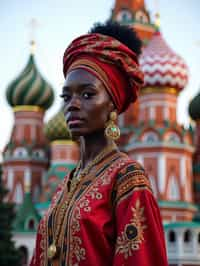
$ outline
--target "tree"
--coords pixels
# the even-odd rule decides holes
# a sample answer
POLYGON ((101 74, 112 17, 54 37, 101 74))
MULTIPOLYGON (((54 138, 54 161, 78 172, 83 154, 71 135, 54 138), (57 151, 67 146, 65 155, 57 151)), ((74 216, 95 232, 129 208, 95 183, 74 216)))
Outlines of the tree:
POLYGON ((15 217, 14 206, 14 204, 12 203, 5 202, 5 197, 9 191, 4 187, 2 179, 2 173, 1 164, 0 166, 0 265, 3 266, 21 266, 21 255, 19 250, 15 248, 14 242, 12 239, 12 224, 15 217))

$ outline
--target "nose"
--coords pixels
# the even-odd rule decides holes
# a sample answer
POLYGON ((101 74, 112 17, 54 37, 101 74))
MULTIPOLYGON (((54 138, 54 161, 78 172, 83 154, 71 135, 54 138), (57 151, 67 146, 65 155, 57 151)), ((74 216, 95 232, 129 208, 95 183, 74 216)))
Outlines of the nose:
POLYGON ((75 96, 72 96, 69 102, 64 104, 65 108, 65 109, 67 112, 72 111, 80 110, 81 106, 81 102, 79 98, 80 97, 73 95, 75 96))

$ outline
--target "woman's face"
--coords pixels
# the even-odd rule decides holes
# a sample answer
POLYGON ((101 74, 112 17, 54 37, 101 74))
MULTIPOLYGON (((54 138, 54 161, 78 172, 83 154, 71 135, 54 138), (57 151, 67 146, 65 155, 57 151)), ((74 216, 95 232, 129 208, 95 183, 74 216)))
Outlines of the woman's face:
POLYGON ((69 129, 73 137, 85 136, 95 132, 103 130, 107 121, 109 117, 109 113, 113 110, 113 105, 109 96, 102 82, 93 75, 85 70, 81 69, 76 69, 67 74, 62 93, 61 97, 63 97, 64 101, 64 115, 69 129))

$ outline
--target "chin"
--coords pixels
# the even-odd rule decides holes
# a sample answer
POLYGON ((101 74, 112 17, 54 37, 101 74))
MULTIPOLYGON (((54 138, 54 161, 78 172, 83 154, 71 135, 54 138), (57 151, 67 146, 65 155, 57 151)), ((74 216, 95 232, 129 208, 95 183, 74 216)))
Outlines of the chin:
POLYGON ((72 129, 71 131, 70 129, 70 134, 72 138, 72 140, 76 141, 77 140, 82 136, 84 136, 88 134, 82 130, 78 129, 72 129))

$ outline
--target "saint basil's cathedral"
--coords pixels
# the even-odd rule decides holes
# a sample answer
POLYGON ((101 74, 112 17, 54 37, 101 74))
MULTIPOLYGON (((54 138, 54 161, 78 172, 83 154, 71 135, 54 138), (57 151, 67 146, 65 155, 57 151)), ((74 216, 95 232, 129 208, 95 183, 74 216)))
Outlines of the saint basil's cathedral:
MULTIPOLYGON (((200 265, 200 108, 200 93, 191 101, 189 107, 189 115, 196 125, 187 129, 178 123, 176 115, 177 101, 180 92, 186 87, 188 79, 188 68, 183 58, 170 48, 156 24, 152 22, 143 0, 116 0, 112 13, 111 19, 134 28, 143 42, 143 49, 140 59, 140 64, 144 74, 145 82, 137 102, 131 105, 127 112, 119 117, 118 123, 121 130, 121 137, 119 143, 120 149, 142 164, 149 176, 154 194, 158 201, 164 226, 169 266, 183 266, 200 265)), ((14 122, 10 139, 3 152, 3 180, 9 191, 7 200, 15 202, 17 207, 17 215, 14 225, 14 241, 24 254, 26 264, 32 255, 34 249, 37 226, 41 217, 49 205, 53 194, 57 186, 67 173, 74 168, 79 158, 79 148, 77 144, 70 140, 70 135, 67 129, 61 106, 58 112, 44 125, 44 116, 47 109, 52 105, 54 98, 53 89, 49 83, 44 80, 37 68, 33 52, 31 53, 26 66, 16 79, 9 84, 6 91, 7 101, 13 110, 14 122)))

